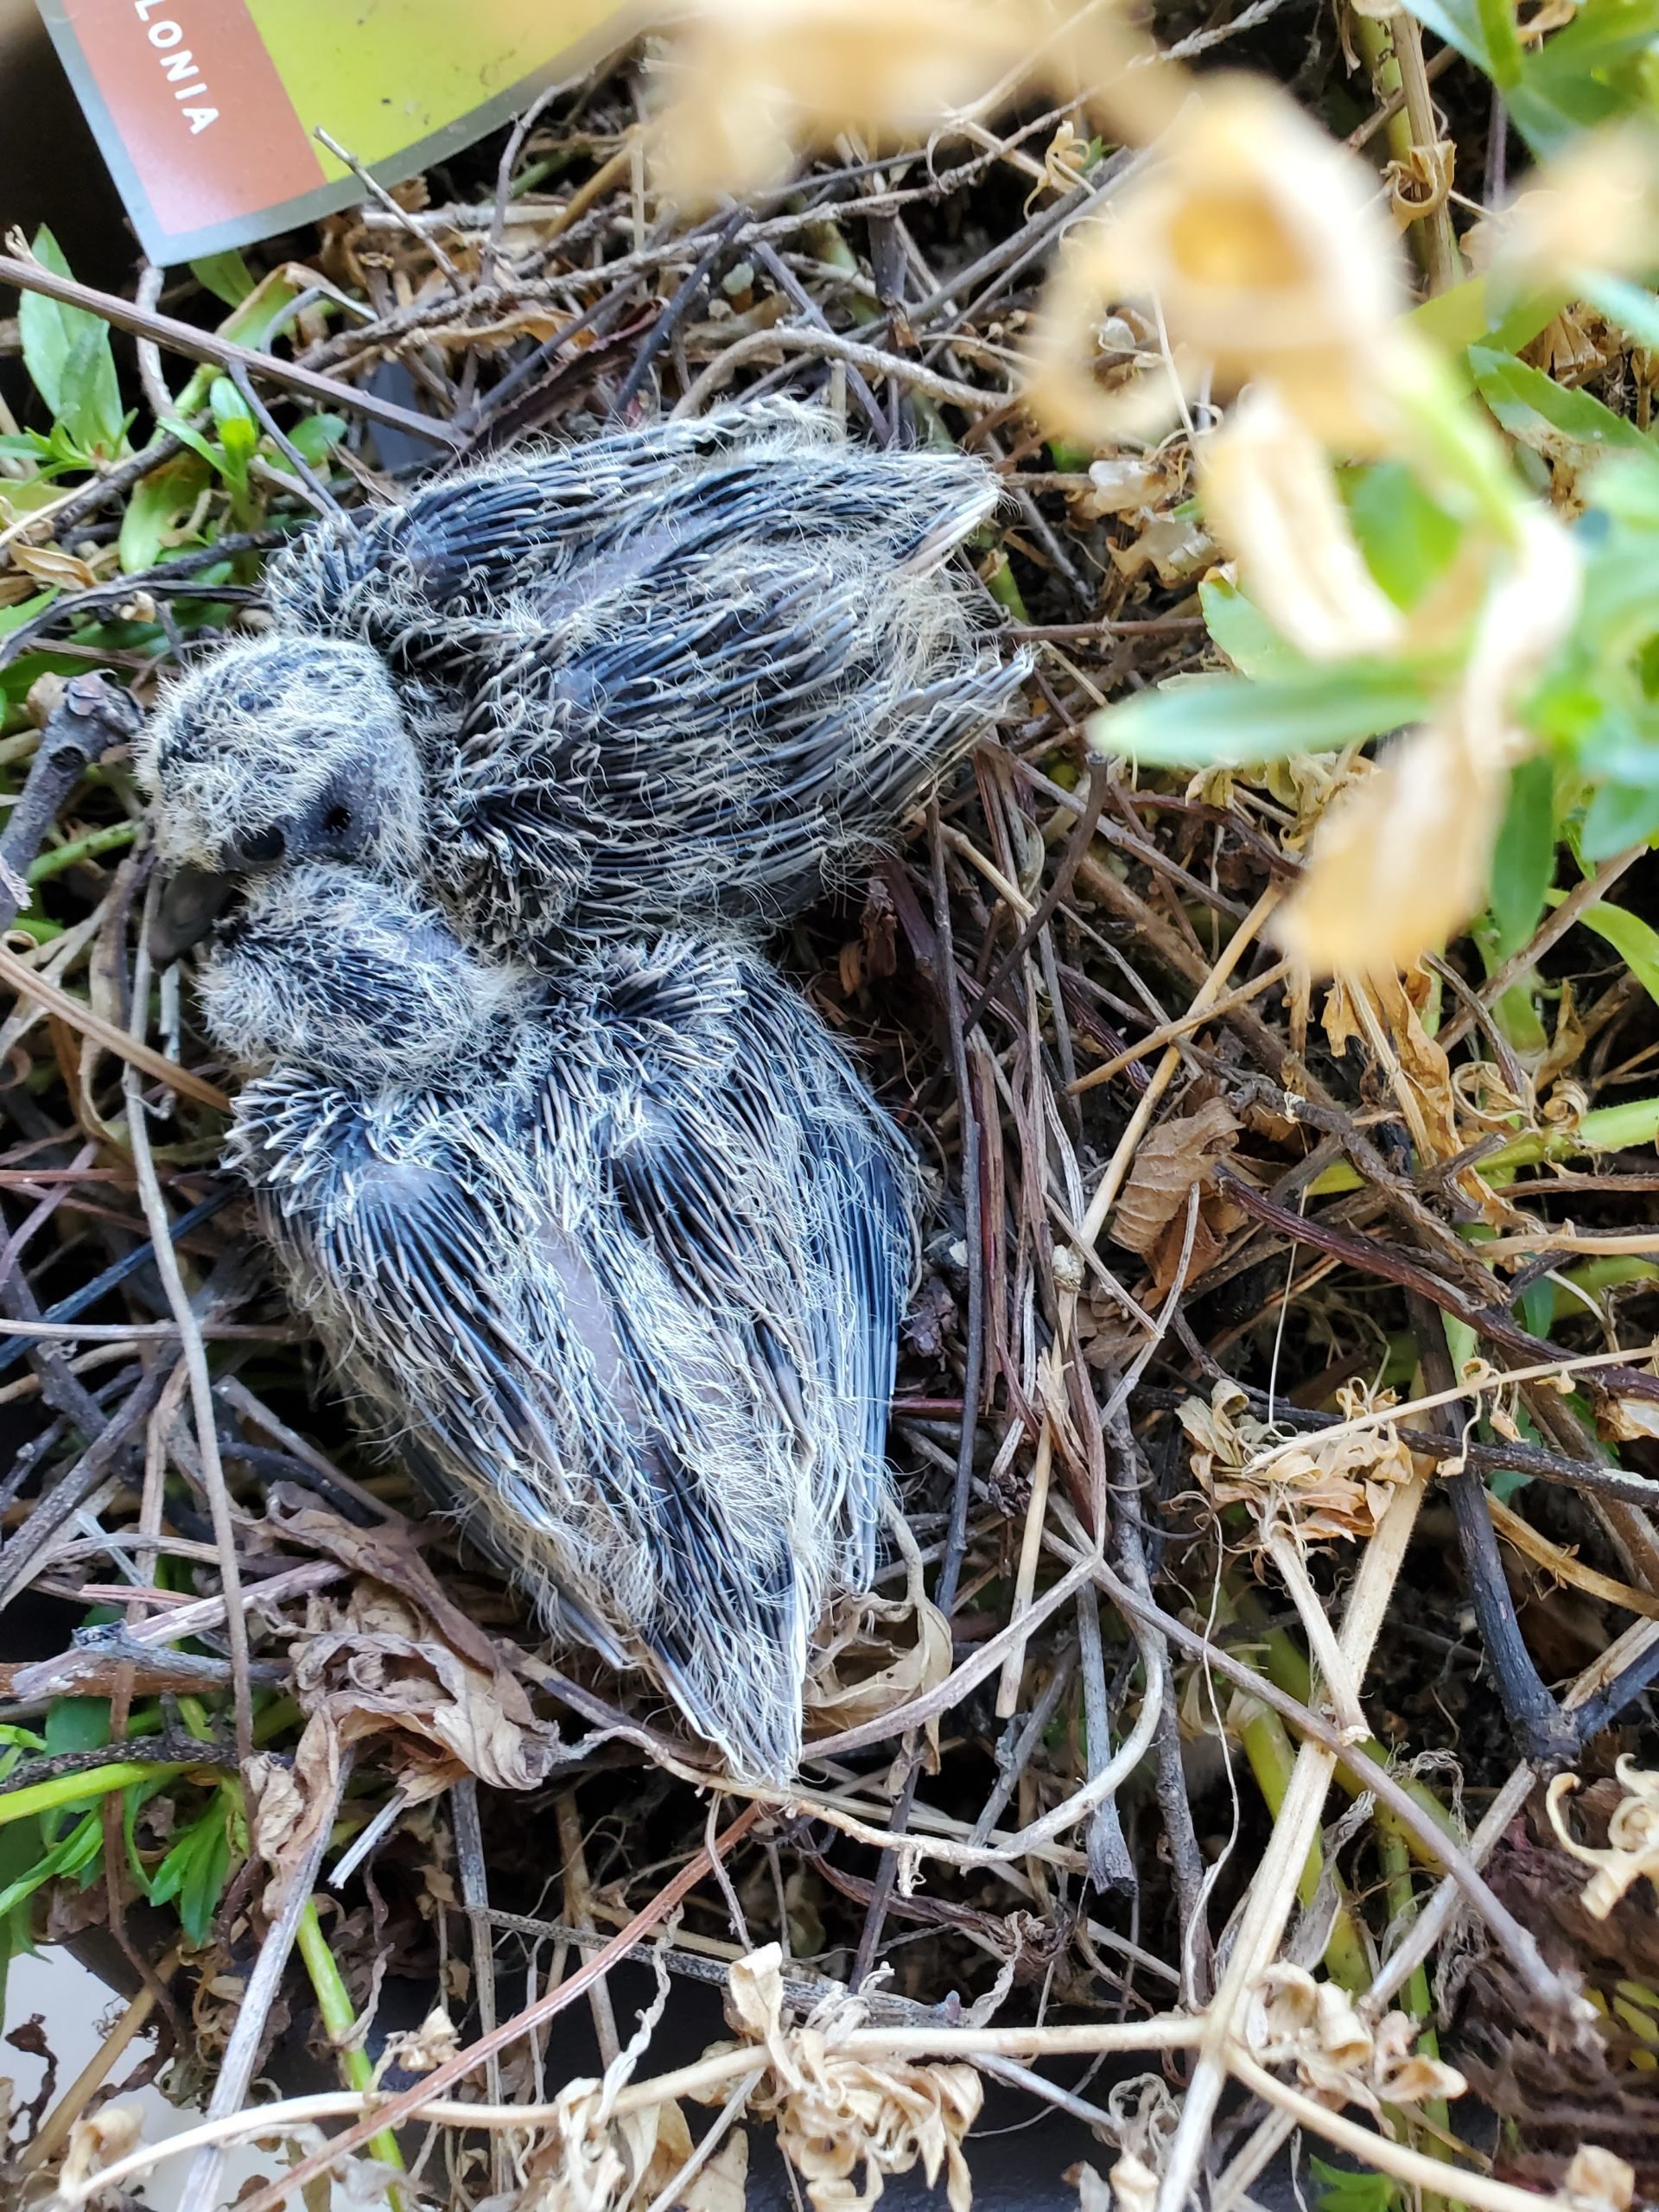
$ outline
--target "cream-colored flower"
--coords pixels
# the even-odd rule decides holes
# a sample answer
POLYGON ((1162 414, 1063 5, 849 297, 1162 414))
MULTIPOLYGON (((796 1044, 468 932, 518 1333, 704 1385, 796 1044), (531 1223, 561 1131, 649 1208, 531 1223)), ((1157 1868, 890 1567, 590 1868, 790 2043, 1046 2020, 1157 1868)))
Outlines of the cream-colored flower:
POLYGON ((1656 223, 1659 221, 1659 141, 1635 124, 1619 123, 1582 134, 1561 156, 1535 173, 1527 188, 1492 225, 1486 251, 1491 277, 1503 292, 1573 282, 1579 273, 1589 268, 1624 275, 1643 275, 1654 263, 1656 223))
POLYGON ((1197 444, 1204 512, 1210 528, 1236 561, 1249 594, 1284 638, 1310 658, 1325 661, 1389 650, 1403 637, 1406 619, 1370 576, 1339 495, 1328 455, 1274 387, 1249 391, 1224 427, 1197 444))
POLYGON ((674 52, 679 95, 663 119, 659 172, 665 188, 678 199, 699 202, 723 191, 739 196, 785 180, 799 153, 832 144, 838 135, 854 130, 877 149, 899 137, 925 138, 945 114, 985 93, 1018 62, 1030 43, 1033 11, 1025 0, 700 0, 674 52))
MULTIPOLYGON (((1113 118, 1119 135, 1135 138, 1157 132, 1173 111, 1184 77, 1165 66, 1116 0, 696 0, 669 61, 677 95, 662 119, 657 168, 664 188, 681 201, 706 201, 722 192, 740 196, 784 181, 799 154, 831 146, 842 133, 853 133, 874 151, 921 140, 955 121, 969 128, 1031 86, 1113 118), (1124 78, 1135 65, 1132 94, 1124 78)), ((1083 142, 1067 138, 1065 124, 1049 149, 1046 180, 1062 191, 1077 180, 1083 142)))
POLYGON ((1542 510, 1531 510, 1519 520, 1520 550, 1489 591, 1459 683, 1435 717, 1400 744, 1376 773, 1345 792, 1315 836, 1307 874, 1274 925, 1281 944, 1313 973, 1390 974, 1439 947, 1481 906, 1508 787, 1508 772, 1530 743, 1516 720, 1516 707, 1573 620, 1580 586, 1580 556, 1567 532, 1542 510))
POLYGON ((1566 2172, 1557 2200, 1576 2212, 1629 2212, 1634 2199, 1636 2176, 1634 2169, 1626 2160, 1600 2146, 1582 2144, 1574 2153, 1566 2172))
POLYGON ((1103 444, 1169 424, 1209 372, 1224 396, 1250 381, 1270 382, 1313 435, 1353 450, 1376 448, 1390 424, 1389 367, 1405 296, 1395 232, 1373 203, 1372 174, 1309 120, 1286 93, 1263 79, 1236 73, 1208 79, 1181 107, 1143 173, 1116 194, 1106 214, 1075 236, 1050 287, 1030 389, 1033 410, 1058 430, 1103 444), (1103 393, 1094 381, 1092 333, 1107 308, 1128 301, 1155 302, 1168 334, 1171 359, 1118 393, 1103 393))

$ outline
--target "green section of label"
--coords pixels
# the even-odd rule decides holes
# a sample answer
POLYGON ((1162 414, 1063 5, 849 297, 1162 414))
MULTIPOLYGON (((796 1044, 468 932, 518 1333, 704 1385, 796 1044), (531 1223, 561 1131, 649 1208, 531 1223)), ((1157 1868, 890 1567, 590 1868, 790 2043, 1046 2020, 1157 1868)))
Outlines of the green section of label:
MULTIPOLYGON (((487 107, 588 36, 618 10, 613 0, 247 0, 248 9, 306 130, 322 125, 365 165, 376 166, 442 130, 475 109, 487 107)), ((346 174, 334 156, 319 149, 322 167, 331 178, 346 174)))

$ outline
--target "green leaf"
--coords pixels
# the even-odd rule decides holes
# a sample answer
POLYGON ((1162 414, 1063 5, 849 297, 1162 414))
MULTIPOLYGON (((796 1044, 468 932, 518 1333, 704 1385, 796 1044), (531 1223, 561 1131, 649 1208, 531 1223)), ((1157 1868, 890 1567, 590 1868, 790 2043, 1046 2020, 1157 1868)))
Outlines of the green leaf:
POLYGON ((1503 428, 1532 449, 1554 456, 1563 444, 1583 449, 1621 448, 1652 454, 1648 436, 1586 391, 1568 389, 1516 358, 1481 347, 1471 347, 1468 355, 1477 389, 1503 428))
POLYGON ((1097 455, 1097 448, 1093 445, 1060 439, 1050 439, 1049 445, 1052 465, 1058 473, 1084 474, 1097 455))
POLYGON ((1384 663, 1355 661, 1308 673, 1255 682, 1224 676, 1180 678, 1108 707, 1091 717, 1087 725, 1089 745, 1097 754, 1132 756, 1144 764, 1185 767, 1254 766, 1294 753, 1328 749, 1387 732, 1422 718, 1435 696, 1427 672, 1384 663))
POLYGON ((1587 862, 1602 861, 1659 835, 1659 783, 1629 783, 1610 779, 1597 788, 1585 813, 1580 833, 1580 850, 1587 862))
MULTIPOLYGON (((289 280, 286 264, 271 270, 218 327, 219 334, 255 350, 267 350, 274 333, 299 296, 298 289, 289 280)), ((188 418, 207 403, 210 388, 220 372, 207 364, 194 371, 175 400, 175 413, 188 418)))
POLYGON ((158 427, 177 438, 211 466, 216 473, 223 474, 223 455, 219 448, 193 425, 179 416, 165 416, 158 418, 158 427))
POLYGON ((304 416, 289 432, 290 442, 306 461, 314 467, 321 466, 331 450, 346 435, 348 426, 344 418, 332 414, 321 413, 304 416))
POLYGON ((234 249, 193 260, 189 264, 193 274, 204 287, 231 308, 238 308, 255 289, 255 281, 241 252, 234 249))
POLYGON ((1356 2171, 1337 2168, 1317 2157, 1310 2157, 1310 2170, 1320 2187, 1319 2198, 1319 2212, 1393 2212, 1402 2201, 1398 2185, 1386 2175, 1370 2171, 1356 2171))
POLYGON ((99 1809, 86 1812, 69 1834, 42 1853, 35 1862, 0 1890, 0 1919, 49 1880, 60 1876, 88 1875, 102 1854, 102 1815, 99 1809))
POLYGON ((67 1696, 54 1700, 45 1718, 45 1748, 48 1755, 104 1748, 110 1741, 110 1701, 106 1699, 86 1696, 67 1696))
POLYGON ((216 423, 222 433, 228 423, 236 423, 253 427, 256 420, 245 399, 229 377, 219 376, 214 379, 209 389, 209 404, 216 423))
POLYGON ((0 608, 0 637, 22 626, 50 605, 58 594, 57 588, 50 588, 12 606, 0 608))
POLYGON ((1651 998, 1659 1002, 1659 932, 1638 916, 1624 908, 1600 902, 1586 909, 1579 918, 1582 925, 1594 931, 1614 947, 1651 998))
POLYGON ((1243 676, 1256 677, 1284 674, 1307 666, 1304 659, 1276 632, 1257 607, 1236 585, 1217 575, 1206 578, 1199 586, 1200 602, 1211 638, 1243 676))
POLYGON ((1483 10, 1476 0, 1410 0, 1409 12, 1429 30, 1504 88, 1516 81, 1519 68, 1504 41, 1496 55, 1490 42, 1483 10))
POLYGON ((150 1880, 150 1901, 157 1904, 176 1899, 181 1924, 193 1943, 204 1944, 211 1938, 213 1917, 224 1889, 230 1862, 228 1808, 225 1792, 218 1789, 205 1811, 180 1834, 150 1880))
POLYGON ((1413 609, 1453 559, 1462 536, 1460 524, 1430 498, 1403 463, 1389 461, 1343 471, 1339 481, 1349 515, 1371 575, 1396 606, 1406 611, 1413 609))
POLYGON ((141 480, 130 494, 119 532, 118 552, 123 572, 135 574, 156 565, 163 553, 181 543, 180 528, 194 510, 202 489, 210 478, 200 457, 193 452, 172 456, 141 480))
POLYGON ((1509 803, 1495 849, 1491 885, 1491 906, 1497 932, 1497 952, 1501 962, 1529 940, 1541 915, 1555 866, 1554 770, 1548 758, 1535 757, 1520 764, 1512 772, 1509 803))
MULTIPOLYGON (((120 445, 124 416, 109 327, 90 311, 23 290, 20 299, 19 331, 26 369, 54 417, 84 451, 112 454, 120 445)), ((72 273, 51 232, 42 226, 33 243, 33 251, 43 265, 67 277, 72 273)))
POLYGON ((1583 130, 1622 114, 1643 115, 1651 105, 1643 71, 1659 37, 1659 0, 1584 0, 1573 21, 1526 58, 1517 83, 1506 89, 1510 116, 1534 153, 1541 157, 1560 152, 1583 130))

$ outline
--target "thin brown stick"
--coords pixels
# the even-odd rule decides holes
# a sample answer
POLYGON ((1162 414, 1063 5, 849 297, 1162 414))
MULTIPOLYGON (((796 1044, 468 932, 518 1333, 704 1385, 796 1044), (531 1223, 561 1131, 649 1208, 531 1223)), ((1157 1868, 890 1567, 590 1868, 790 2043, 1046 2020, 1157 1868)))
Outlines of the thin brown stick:
POLYGON ((400 406, 327 375, 247 346, 166 315, 143 310, 132 302, 62 276, 36 262, 0 253, 0 285, 10 285, 85 310, 130 335, 152 340, 166 350, 227 372, 237 366, 332 407, 339 408, 436 445, 456 448, 461 440, 451 425, 400 406))

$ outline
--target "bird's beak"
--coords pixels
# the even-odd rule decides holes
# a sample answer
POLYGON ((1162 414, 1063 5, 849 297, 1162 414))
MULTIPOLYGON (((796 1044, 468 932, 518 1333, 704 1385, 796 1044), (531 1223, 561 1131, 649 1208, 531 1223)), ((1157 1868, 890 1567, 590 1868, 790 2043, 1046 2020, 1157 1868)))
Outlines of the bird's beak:
POLYGON ((239 888, 236 878, 188 864, 181 868, 164 885, 148 936, 152 960, 158 968, 168 964, 207 938, 239 888))

